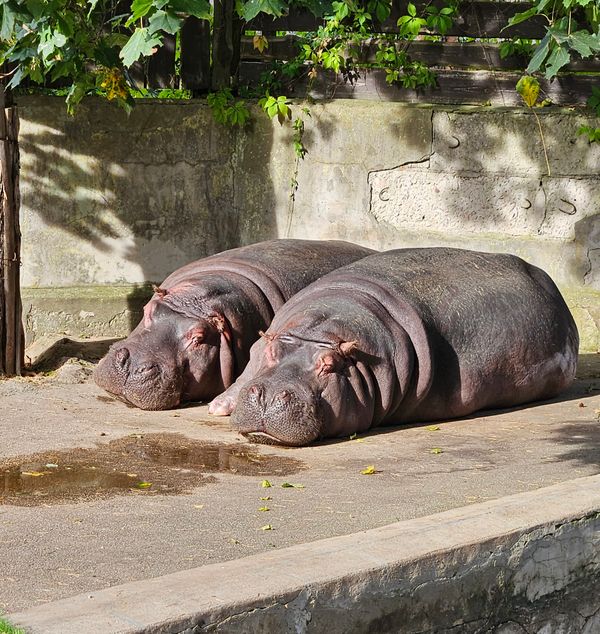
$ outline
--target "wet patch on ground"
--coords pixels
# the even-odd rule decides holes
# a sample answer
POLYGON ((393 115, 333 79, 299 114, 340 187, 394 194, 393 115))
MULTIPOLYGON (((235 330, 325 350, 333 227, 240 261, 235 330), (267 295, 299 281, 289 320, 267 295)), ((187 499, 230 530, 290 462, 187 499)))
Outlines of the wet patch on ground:
POLYGON ((158 433, 131 435, 91 448, 52 451, 0 460, 0 505, 30 506, 94 500, 120 494, 139 495, 181 494, 190 492, 192 488, 217 481, 213 473, 225 473, 249 476, 277 476, 293 474, 304 468, 303 463, 297 459, 263 454, 242 444, 230 444, 193 440, 180 434, 158 433))

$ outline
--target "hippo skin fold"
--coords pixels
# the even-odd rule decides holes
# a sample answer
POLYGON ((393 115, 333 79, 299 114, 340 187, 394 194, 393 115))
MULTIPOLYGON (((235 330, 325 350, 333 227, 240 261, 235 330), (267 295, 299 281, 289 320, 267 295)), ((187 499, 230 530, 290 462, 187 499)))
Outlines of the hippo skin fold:
POLYGON ((170 409, 188 401, 210 400, 230 386, 248 362, 250 347, 259 337, 259 332, 267 329, 276 311, 293 295, 320 277, 339 267, 374 253, 372 249, 341 241, 317 241, 282 239, 267 241, 226 251, 191 263, 175 271, 164 281, 144 308, 144 317, 128 338, 113 345, 94 371, 94 379, 101 388, 129 403, 146 410, 170 409))
POLYGON ((252 347, 250 362, 233 386, 210 403, 209 411, 220 416, 232 413, 232 426, 253 441, 298 446, 323 438, 346 436, 386 424, 438 420, 464 416, 483 409, 510 407, 555 396, 569 385, 575 376, 579 337, 573 318, 553 281, 545 272, 513 255, 484 253, 448 248, 414 248, 375 254, 328 274, 298 293, 278 312, 266 334, 252 347))

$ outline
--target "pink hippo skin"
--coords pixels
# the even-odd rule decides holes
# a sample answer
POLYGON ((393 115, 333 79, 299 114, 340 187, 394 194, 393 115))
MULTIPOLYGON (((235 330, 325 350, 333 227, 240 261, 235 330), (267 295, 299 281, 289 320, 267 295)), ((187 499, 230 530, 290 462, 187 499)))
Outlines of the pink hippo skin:
POLYGON ((144 309, 144 318, 127 339, 114 345, 97 367, 94 376, 96 383, 105 390, 142 409, 156 410, 173 408, 187 401, 200 401, 212 399, 230 386, 246 365, 251 345, 259 338, 259 332, 267 329, 276 311, 293 295, 326 273, 371 254, 373 250, 340 241, 273 240, 231 250, 196 261, 177 270, 162 283, 144 309))
POLYGON ((554 396, 570 384, 575 375, 579 336, 571 315, 556 286, 545 272, 512 255, 483 253, 447 248, 401 249, 375 254, 328 274, 297 294, 278 312, 266 334, 252 347, 250 362, 236 383, 209 405, 212 414, 232 414, 232 426, 255 442, 304 445, 320 438, 347 436, 386 424, 443 419, 464 416, 481 409, 508 407, 554 396))

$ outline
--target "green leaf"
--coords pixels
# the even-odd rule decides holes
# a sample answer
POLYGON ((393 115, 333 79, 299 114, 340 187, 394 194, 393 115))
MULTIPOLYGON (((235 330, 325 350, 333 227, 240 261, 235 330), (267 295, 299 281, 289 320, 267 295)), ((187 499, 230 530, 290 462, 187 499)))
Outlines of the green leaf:
POLYGON ((7 85, 7 88, 13 88, 17 87, 26 76, 24 69, 21 64, 13 74, 10 80, 7 85))
POLYGON ((13 32, 15 24, 16 15, 8 5, 4 4, 2 11, 2 23, 0 29, 0 40, 7 40, 11 39, 13 32))
POLYGON ((409 2, 407 8, 408 14, 412 17, 416 17, 416 8, 414 4, 409 2))
POLYGON ((263 480, 261 483, 261 487, 264 488, 271 488, 272 486, 272 484, 267 480, 263 480))
POLYGON ((43 30, 40 37, 40 43, 38 46, 38 53, 46 60, 55 53, 56 49, 62 48, 66 44, 67 40, 66 36, 58 31, 53 31, 49 28, 43 30))
POLYGON ((183 23, 183 19, 179 18, 174 14, 159 9, 149 20, 149 32, 152 34, 161 30, 167 33, 176 34, 180 29, 183 23))
POLYGON ((277 17, 281 16, 286 6, 285 3, 280 0, 250 0, 244 4, 242 10, 242 16, 246 21, 250 21, 260 13, 262 12, 277 17))
POLYGON ((162 39, 155 34, 149 34, 147 27, 142 28, 137 28, 119 54, 125 66, 129 67, 134 63, 142 56, 150 56, 155 52, 155 48, 161 44, 162 39))
POLYGON ((386 21, 389 16, 391 12, 391 7, 389 4, 382 2, 377 2, 375 9, 375 14, 379 22, 382 23, 386 21))
POLYGON ((146 16, 153 6, 153 0, 133 0, 131 7, 132 12, 131 16, 127 22, 127 26, 135 22, 141 18, 146 16))
MULTIPOLYGON (((44 15, 44 11, 46 8, 47 3, 42 0, 26 0, 26 5, 27 9, 34 19, 37 20, 41 18, 44 15)), ((5 2, 5 6, 9 5, 5 2)))
POLYGON ((529 19, 537 14, 537 8, 533 7, 523 12, 518 13, 508 20, 507 26, 503 27, 502 31, 511 26, 517 25, 524 21, 529 19))
POLYGON ((546 63, 546 68, 545 75, 548 80, 557 75, 561 68, 570 62, 570 54, 564 47, 556 47, 551 53, 546 63))
POLYGON ((588 57, 600 50, 600 41, 597 35, 593 35, 586 31, 578 31, 571 34, 568 40, 570 47, 576 50, 583 58, 588 57))
POLYGON ((210 3, 206 0, 170 0, 169 7, 173 12, 182 13, 202 19, 209 19, 211 15, 211 8, 210 3))
POLYGON ((547 56, 549 50, 551 38, 551 35, 548 31, 539 44, 534 53, 532 57, 526 70, 527 73, 531 74, 535 72, 540 68, 547 56))

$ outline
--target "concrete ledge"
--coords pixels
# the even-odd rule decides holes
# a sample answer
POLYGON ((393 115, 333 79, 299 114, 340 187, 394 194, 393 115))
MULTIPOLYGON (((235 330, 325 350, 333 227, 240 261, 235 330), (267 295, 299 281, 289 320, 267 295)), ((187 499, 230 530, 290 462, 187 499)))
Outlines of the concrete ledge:
POLYGON ((320 541, 124 585, 44 605, 8 617, 11 621, 36 634, 75 634, 141 633, 190 634, 213 632, 491 632, 498 634, 561 631, 591 633, 600 631, 600 476, 592 476, 537 490, 359 533, 320 541))
POLYGON ((143 307, 152 294, 152 284, 139 285, 62 287, 46 288, 22 288, 23 311, 26 333, 26 342, 29 346, 41 336, 59 334, 75 337, 126 337, 141 318, 143 307))
MULTIPOLYGON (((143 306, 152 295, 152 283, 142 285, 94 286, 39 288, 22 288, 22 295, 27 345, 31 345, 41 337, 58 334, 73 337, 126 337, 141 319, 143 306)), ((600 352, 600 292, 594 289, 561 287, 562 292, 578 326, 581 352, 600 352)))

